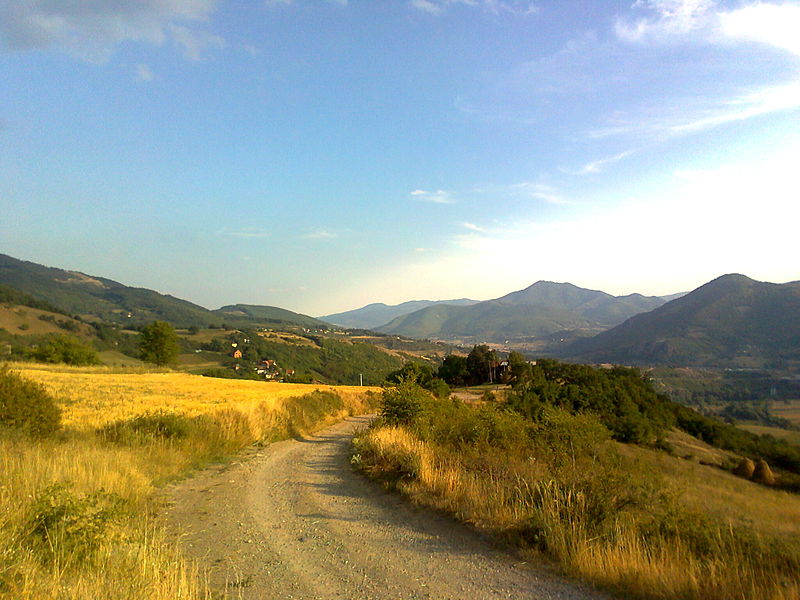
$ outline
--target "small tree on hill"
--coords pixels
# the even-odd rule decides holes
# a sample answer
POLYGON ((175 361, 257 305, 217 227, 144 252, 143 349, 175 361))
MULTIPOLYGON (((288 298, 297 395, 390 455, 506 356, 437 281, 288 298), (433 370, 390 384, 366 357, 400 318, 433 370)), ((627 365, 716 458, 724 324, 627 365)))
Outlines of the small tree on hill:
POLYGON ((145 361, 161 366, 172 364, 176 364, 180 349, 177 336, 173 327, 168 323, 161 321, 155 321, 142 329, 140 344, 140 358, 145 361))

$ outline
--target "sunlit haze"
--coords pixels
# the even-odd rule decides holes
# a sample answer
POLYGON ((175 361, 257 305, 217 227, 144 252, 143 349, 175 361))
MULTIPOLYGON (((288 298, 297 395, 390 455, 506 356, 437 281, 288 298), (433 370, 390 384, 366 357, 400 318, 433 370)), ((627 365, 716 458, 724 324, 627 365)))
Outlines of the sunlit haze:
POLYGON ((235 302, 274 305, 316 316, 346 310, 372 302, 397 303, 413 299, 494 298, 544 279, 610 292, 661 295, 690 290, 724 273, 739 272, 761 281, 799 280, 797 232, 800 215, 800 7, 797 3, 699 0, 578 1, 450 0, 263 0, 245 3, 213 0, 111 0, 99 3, 0 0, 0 253, 156 290, 214 308, 235 302))

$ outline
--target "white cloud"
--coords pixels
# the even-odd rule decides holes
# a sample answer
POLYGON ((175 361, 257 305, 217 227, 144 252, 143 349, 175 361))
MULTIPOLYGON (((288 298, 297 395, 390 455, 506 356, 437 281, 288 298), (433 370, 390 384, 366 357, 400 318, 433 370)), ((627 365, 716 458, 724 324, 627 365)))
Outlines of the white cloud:
POLYGON ((420 189, 418 189, 411 192, 411 196, 416 199, 422 201, 439 204, 453 204, 456 202, 451 193, 445 190, 428 191, 420 189))
POLYGON ((448 297, 454 294, 476 297, 494 297, 526 286, 538 279, 563 281, 616 294, 633 293, 664 294, 691 289, 727 272, 741 272, 755 279, 780 282, 800 279, 796 257, 796 223, 800 221, 800 183, 795 174, 800 148, 796 142, 762 156, 708 170, 680 171, 667 186, 646 196, 619 201, 612 197, 586 198, 582 205, 595 207, 567 220, 520 222, 483 233, 469 233, 453 236, 450 252, 421 256, 373 283, 375 293, 396 289, 397 281, 405 282, 402 291, 408 297, 448 297))
POLYGON ((468 222, 462 222, 461 224, 463 227, 472 231, 479 232, 485 232, 486 230, 484 228, 472 223, 468 222))
POLYGON ((717 3, 712 0, 639 0, 634 4, 634 8, 642 9, 652 15, 632 21, 628 18, 617 19, 615 30, 619 38, 631 42, 641 42, 651 40, 656 40, 690 33, 707 27, 714 19, 714 9, 717 3))
MULTIPOLYGON (((64 49, 86 60, 97 62, 106 62, 117 44, 127 41, 161 44, 174 36, 170 26, 179 25, 188 29, 189 24, 207 21, 219 0, 120 0, 55 2, 47 0, 3 0, 0 4, 0 35, 5 46, 13 50, 43 49, 52 47, 64 49)), ((191 29, 195 36, 209 35, 191 29)))
POLYGON ((565 168, 563 171, 569 174, 578 175, 587 175, 600 173, 604 171, 607 166, 615 163, 633 154, 634 150, 629 150, 615 155, 590 162, 586 164, 576 171, 571 171, 565 168))
POLYGON ((690 132, 709 128, 736 121, 740 121, 759 116, 776 112, 796 109, 800 108, 800 80, 787 85, 763 88, 725 102, 720 106, 714 109, 706 116, 701 116, 693 120, 671 126, 670 131, 676 133, 690 132))
POLYGON ((559 205, 563 205, 570 204, 570 201, 556 188, 552 185, 540 182, 524 182, 511 185, 505 189, 510 193, 544 201, 550 204, 559 205))
POLYGON ((464 6, 477 8, 493 14, 508 14, 518 16, 532 15, 539 12, 538 7, 533 3, 528 1, 510 0, 411 0, 410 5, 414 8, 422 12, 433 15, 439 15, 445 12, 449 8, 457 6, 464 6))
POLYGON ((640 0, 634 4, 634 9, 641 9, 652 14, 640 19, 621 18, 617 20, 615 30, 619 38, 628 42, 664 41, 689 35, 711 43, 735 40, 753 41, 783 49, 800 56, 800 5, 785 2, 781 3, 757 2, 744 3, 741 7, 730 11, 723 10, 717 0, 640 0))
POLYGON ((735 39, 753 41, 777 47, 788 51, 800 57, 800 5, 786 3, 780 4, 756 3, 733 11, 720 14, 720 24, 721 30, 725 36, 735 39))

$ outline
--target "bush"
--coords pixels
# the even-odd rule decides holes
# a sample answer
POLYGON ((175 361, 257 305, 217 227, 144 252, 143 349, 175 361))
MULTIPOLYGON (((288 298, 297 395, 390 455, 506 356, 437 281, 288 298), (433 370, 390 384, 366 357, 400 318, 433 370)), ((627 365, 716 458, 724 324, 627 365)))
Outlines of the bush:
POLYGON ((0 368, 0 426, 16 429, 34 437, 43 437, 55 433, 60 427, 60 410, 54 398, 39 384, 26 379, 11 371, 9 366, 5 365, 0 368))
POLYGON ((120 512, 122 501, 117 495, 102 491, 84 495, 76 495, 67 484, 50 485, 38 494, 30 508, 29 527, 30 536, 36 547, 44 557, 52 560, 59 559, 60 564, 69 564, 83 561, 99 550, 102 545, 113 538, 115 521, 120 512))
POLYGON ((48 363, 63 363, 76 366, 88 366, 101 364, 95 349, 77 338, 65 335, 54 335, 38 348, 30 353, 31 358, 37 361, 48 363))
POLYGON ((409 426, 414 425, 421 414, 425 403, 430 399, 429 393, 413 381, 409 380, 402 380, 395 386, 387 388, 383 391, 380 409, 380 415, 387 424, 394 426, 404 425, 409 426))
POLYGON ((108 441, 126 444, 138 441, 157 439, 170 440, 179 440, 188 437, 196 425, 196 420, 184 415, 162 411, 139 415, 133 418, 108 425, 100 431, 100 435, 108 441))

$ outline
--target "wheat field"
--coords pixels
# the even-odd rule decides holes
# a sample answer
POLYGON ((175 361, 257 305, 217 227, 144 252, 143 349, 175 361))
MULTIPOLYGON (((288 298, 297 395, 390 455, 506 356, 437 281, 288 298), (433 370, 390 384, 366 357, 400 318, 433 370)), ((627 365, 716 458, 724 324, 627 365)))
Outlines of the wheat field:
POLYGON ((247 445, 319 428, 347 415, 371 410, 371 388, 271 383, 208 378, 175 372, 12 363, 11 370, 40 384, 56 398, 62 410, 62 432, 50 439, 35 440, 0 430, 0 599, 81 599, 191 600, 212 598, 197 568, 181 556, 174 541, 169 541, 158 521, 160 486, 212 461, 224 459, 247 445), (111 439, 102 433, 110 426, 122 426, 143 415, 178 415, 187 429, 176 439, 151 436, 111 439))

